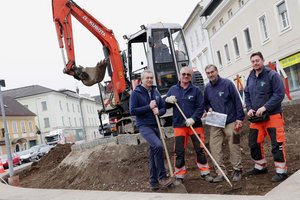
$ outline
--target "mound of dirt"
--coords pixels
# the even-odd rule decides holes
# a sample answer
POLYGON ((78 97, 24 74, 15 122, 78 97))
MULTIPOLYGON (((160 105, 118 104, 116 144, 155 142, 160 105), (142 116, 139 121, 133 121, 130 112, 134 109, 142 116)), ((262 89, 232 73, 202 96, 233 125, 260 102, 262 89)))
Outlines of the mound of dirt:
MULTIPOLYGON (((50 152, 38 162, 33 165, 31 169, 20 174, 20 183, 22 187, 45 188, 77 189, 86 190, 121 191, 150 192, 148 182, 149 171, 148 156, 148 144, 141 144, 137 146, 117 145, 99 146, 93 149, 82 152, 71 152, 71 145, 59 145, 50 152)), ((300 154, 299 150, 300 134, 300 113, 299 105, 284 106, 287 157, 288 171, 289 176, 299 169, 300 165, 300 154)), ((223 194, 230 189, 227 182, 215 183, 208 183, 201 179, 195 163, 195 154, 190 140, 186 152, 186 164, 188 172, 184 184, 189 194, 190 193, 223 194)), ((275 172, 273 161, 271 153, 270 141, 266 138, 265 148, 265 152, 268 163, 269 173, 263 175, 243 177, 241 182, 234 184, 234 187, 241 187, 241 189, 234 192, 234 194, 251 195, 264 195, 280 183, 271 183, 271 178, 275 172)), ((252 169, 254 165, 251 159, 249 150, 247 137, 248 133, 248 123, 245 119, 245 125, 242 130, 241 145, 242 146, 244 171, 252 169)), ((224 143, 224 158, 229 178, 231 178, 232 169, 229 162, 228 144, 224 143)), ((172 138, 167 139, 168 150, 171 156, 174 154, 173 149, 174 142, 172 138)), ((210 137, 206 127, 206 138, 210 137)), ((209 160, 211 167, 213 161, 209 160)), ((212 167, 212 173, 214 176, 214 170, 212 167)))

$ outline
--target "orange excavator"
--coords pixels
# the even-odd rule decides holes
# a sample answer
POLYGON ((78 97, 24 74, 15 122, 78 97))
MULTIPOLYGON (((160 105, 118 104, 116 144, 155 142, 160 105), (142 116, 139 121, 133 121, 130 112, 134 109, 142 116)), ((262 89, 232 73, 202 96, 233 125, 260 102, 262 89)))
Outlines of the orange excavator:
MULTIPOLYGON (((73 0, 52 0, 53 18, 56 28, 59 45, 62 51, 63 59, 65 65, 64 72, 83 82, 84 85, 90 86, 103 81, 107 68, 108 74, 111 78, 106 88, 112 94, 108 102, 110 102, 110 108, 104 111, 109 114, 112 129, 118 133, 134 133, 134 117, 130 116, 128 106, 130 94, 130 90, 134 89, 136 85, 140 83, 140 75, 143 69, 149 69, 154 72, 154 83, 161 94, 164 95, 170 87, 178 82, 179 72, 182 67, 186 66, 190 66, 190 62, 182 29, 179 24, 171 23, 158 23, 146 25, 141 25, 139 31, 131 35, 124 35, 123 37, 127 42, 127 49, 121 52, 117 41, 112 30, 107 28, 86 11, 78 6, 73 0), (102 44, 105 58, 93 67, 87 67, 77 66, 75 59, 74 47, 72 29, 72 16, 75 18, 93 34, 102 44), (65 51, 67 54, 67 61, 65 58, 65 51)), ((203 88, 203 79, 199 71, 194 70, 193 79, 193 83, 203 88)), ((166 115, 164 119, 170 119, 170 116, 166 115)))

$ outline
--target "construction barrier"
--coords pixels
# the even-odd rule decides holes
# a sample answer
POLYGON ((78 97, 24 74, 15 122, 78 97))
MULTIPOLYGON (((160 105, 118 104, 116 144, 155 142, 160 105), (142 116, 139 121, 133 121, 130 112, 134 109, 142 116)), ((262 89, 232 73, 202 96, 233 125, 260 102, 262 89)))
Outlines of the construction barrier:
POLYGON ((280 76, 281 74, 284 80, 285 88, 285 93, 289 100, 292 100, 292 97, 290 95, 289 85, 288 78, 285 72, 281 66, 279 61, 275 62, 274 63, 270 61, 269 63, 269 67, 273 70, 275 70, 280 76))

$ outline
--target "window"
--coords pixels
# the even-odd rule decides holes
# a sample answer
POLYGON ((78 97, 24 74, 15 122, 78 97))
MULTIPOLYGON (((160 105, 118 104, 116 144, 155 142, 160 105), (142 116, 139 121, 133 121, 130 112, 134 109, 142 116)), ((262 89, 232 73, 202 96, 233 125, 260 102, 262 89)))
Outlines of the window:
POLYGON ((228 12, 228 18, 230 19, 233 15, 232 9, 229 9, 228 12))
POLYGON ((237 37, 234 37, 233 39, 233 43, 235 55, 237 57, 241 56, 240 55, 240 53, 238 44, 237 37))
POLYGON ((62 103, 63 102, 59 101, 60 110, 63 111, 62 104, 62 103))
POLYGON ((80 107, 81 106, 77 105, 78 113, 80 113, 80 107))
POLYGON ((62 125, 65 126, 64 117, 63 115, 61 119, 62 119, 62 125))
POLYGON ((244 0, 239 0, 239 5, 241 8, 244 4, 244 0))
POLYGON ((252 45, 250 33, 249 28, 245 28, 247 29, 244 29, 244 34, 246 45, 247 51, 250 51, 252 49, 252 45))
POLYGON ((196 29, 194 33, 195 34, 196 42, 196 43, 197 48, 200 44, 199 37, 196 29))
POLYGON ((69 116, 68 120, 69 118, 69 126, 72 126, 71 119, 69 116))
POLYGON ((263 16, 259 17, 259 24, 261 33, 262 41, 266 41, 269 37, 269 34, 267 28, 266 20, 266 16, 265 15, 261 15, 263 16))
POLYGON ((68 113, 69 111, 69 104, 67 103, 66 104, 68 113))
POLYGON ((277 8, 279 19, 279 20, 281 31, 286 29, 289 28, 290 25, 289 22, 288 14, 285 1, 280 2, 277 6, 277 8))
POLYGON ((212 28, 212 32, 215 33, 216 31, 216 27, 214 25, 212 28))
POLYGON ((41 103, 42 107, 42 110, 45 111, 47 110, 47 105, 46 101, 42 101, 41 103))
POLYGON ((224 25, 224 21, 222 17, 219 21, 220 26, 223 26, 224 25))
POLYGON ((192 53, 194 50, 194 44, 191 36, 190 38, 190 42, 192 53))
POLYGON ((14 121, 12 122, 13 132, 14 133, 18 133, 18 130, 17 123, 18 122, 14 121))
POLYGON ((228 44, 225 44, 224 47, 226 58, 228 64, 230 61, 230 56, 229 51, 228 44))
POLYGON ((72 109, 75 114, 75 107, 73 103, 72 105, 72 109))
POLYGON ((22 133, 26 133, 26 126, 24 121, 22 121, 20 122, 21 126, 21 129, 22 133))
POLYGON ((218 61, 220 66, 222 66, 222 60, 220 51, 217 51, 217 55, 218 61))
POLYGON ((83 119, 79 118, 79 123, 81 127, 82 125, 82 120, 83 119))
POLYGON ((75 117, 74 116, 75 127, 77 127, 77 121, 75 117))
POLYGON ((49 128, 50 127, 50 123, 49 118, 44 118, 44 128, 49 128))
POLYGON ((33 122, 31 121, 28 122, 29 128, 30 133, 33 133, 34 132, 33 127, 33 122))

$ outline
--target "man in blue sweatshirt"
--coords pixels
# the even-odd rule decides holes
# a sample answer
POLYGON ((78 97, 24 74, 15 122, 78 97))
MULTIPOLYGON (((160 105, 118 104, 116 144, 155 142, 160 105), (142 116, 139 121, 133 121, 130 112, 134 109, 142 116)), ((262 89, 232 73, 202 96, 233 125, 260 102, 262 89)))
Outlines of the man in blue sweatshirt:
POLYGON ((264 59, 261 52, 256 52, 251 55, 250 58, 253 69, 250 74, 247 80, 247 84, 245 88, 245 94, 246 106, 248 111, 247 115, 251 117, 255 116, 259 117, 263 115, 263 113, 268 112, 269 116, 268 120, 259 122, 251 123, 249 133, 249 143, 251 154, 251 156, 255 163, 254 169, 249 173, 254 175, 267 173, 268 171, 266 167, 267 162, 265 158, 263 145, 265 137, 268 135, 271 140, 273 157, 276 171, 276 173, 272 178, 272 182, 279 182, 285 180, 287 177, 286 154, 285 149, 285 141, 284 122, 281 105, 285 95, 284 85, 282 80, 277 72, 264 66, 264 59))
MULTIPOLYGON (((238 130, 242 127, 242 123, 244 119, 245 115, 239 95, 234 85, 230 80, 223 78, 219 76, 217 67, 213 64, 206 66, 205 71, 208 78, 210 82, 205 86, 204 95, 204 99, 205 107, 208 112, 212 112, 212 111, 225 114, 227 115, 225 126, 224 128, 217 127, 211 126, 210 131, 210 149, 213 156, 221 168, 225 170, 223 159, 223 152, 222 145, 225 137, 227 138, 229 146, 230 156, 230 161, 232 165, 233 169, 233 177, 232 181, 240 181, 242 176, 241 155, 241 150, 239 138, 239 134, 238 130)), ((220 182, 224 180, 223 176, 219 170, 216 170, 217 175, 212 182, 220 182)))
POLYGON ((166 110, 164 101, 161 96, 154 85, 153 87, 153 72, 149 70, 144 70, 141 75, 141 85, 138 85, 132 93, 130 99, 130 114, 136 116, 136 124, 141 134, 144 138, 150 145, 149 158, 150 166, 149 164, 150 172, 150 180, 149 180, 151 189, 155 190, 159 189, 159 180, 164 189, 169 186, 174 182, 171 178, 167 178, 165 164, 164 166, 163 147, 157 123, 154 115, 161 115, 165 114, 166 110))
POLYGON ((185 164, 185 149, 190 135, 197 157, 196 161, 197 163, 197 168, 199 169, 201 177, 207 182, 211 182, 214 178, 210 174, 209 166, 207 160, 204 150, 196 136, 193 132, 190 126, 193 126, 195 130, 203 142, 204 144, 204 133, 201 121, 201 117, 204 111, 203 96, 199 88, 195 86, 191 83, 193 71, 191 67, 183 67, 180 71, 180 82, 169 89, 166 100, 167 104, 166 103, 167 108, 173 107, 173 116, 172 121, 174 129, 176 162, 175 165, 175 175, 177 180, 182 182, 185 175, 187 171, 185 164), (176 106, 173 105, 177 102, 179 106, 187 117, 186 121, 176 106))

